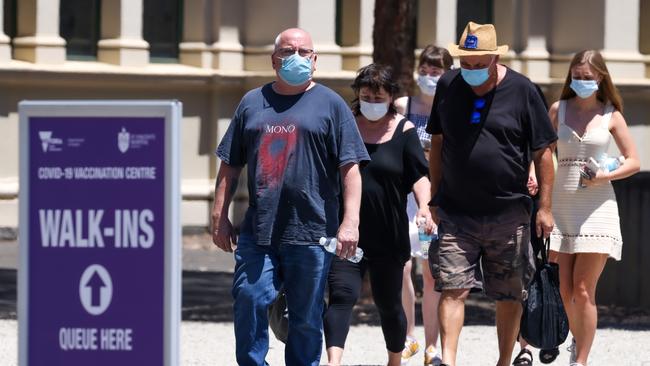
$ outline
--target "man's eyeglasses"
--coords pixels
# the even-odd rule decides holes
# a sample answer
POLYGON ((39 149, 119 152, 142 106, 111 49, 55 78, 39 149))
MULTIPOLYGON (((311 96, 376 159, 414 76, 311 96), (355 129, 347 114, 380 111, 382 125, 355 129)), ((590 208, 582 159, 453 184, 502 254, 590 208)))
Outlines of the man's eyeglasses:
POLYGON ((479 98, 474 101, 474 107, 470 120, 471 124, 477 124, 481 122, 481 112, 483 108, 484 108, 486 104, 486 100, 483 98, 479 98))
POLYGON ((276 50, 276 55, 277 53, 278 57, 283 58, 289 57, 297 52, 301 57, 310 57, 314 54, 314 50, 313 49, 303 48, 293 49, 295 48, 280 48, 276 50))

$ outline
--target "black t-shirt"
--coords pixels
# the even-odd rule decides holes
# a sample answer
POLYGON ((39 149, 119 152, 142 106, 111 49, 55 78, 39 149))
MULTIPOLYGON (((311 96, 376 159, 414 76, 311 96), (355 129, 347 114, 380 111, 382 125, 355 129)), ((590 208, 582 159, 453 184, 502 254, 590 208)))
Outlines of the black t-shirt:
POLYGON ((508 68, 505 78, 493 90, 481 97, 476 95, 460 74, 460 70, 453 70, 444 74, 439 81, 427 129, 430 134, 443 134, 442 153, 442 178, 437 193, 432 202, 447 212, 466 215, 481 216, 495 214, 518 204, 524 204, 530 212, 531 202, 526 185, 531 153, 556 141, 557 136, 548 117, 544 103, 534 84, 526 77, 508 68), (485 101, 484 108, 475 108, 475 101, 482 97, 485 101), (475 111, 480 113, 480 121, 472 124, 472 115, 475 111))
POLYGON ((403 131, 405 119, 398 124, 391 140, 378 144, 364 143, 371 158, 370 162, 361 168, 362 186, 362 195, 360 211, 359 240, 359 245, 364 251, 364 256, 370 259, 392 257, 404 263, 410 258, 409 222, 406 210, 407 196, 412 190, 414 183, 428 174, 428 166, 415 128, 403 131))

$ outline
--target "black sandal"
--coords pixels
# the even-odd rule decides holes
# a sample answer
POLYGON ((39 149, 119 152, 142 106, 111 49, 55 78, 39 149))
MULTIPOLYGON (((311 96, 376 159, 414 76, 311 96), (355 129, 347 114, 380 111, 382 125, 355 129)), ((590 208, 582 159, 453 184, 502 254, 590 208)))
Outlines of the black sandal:
POLYGON ((514 360, 512 364, 514 366, 532 366, 533 364, 533 356, 530 350, 526 349, 527 348, 522 348, 521 350, 514 360))
POLYGON ((557 357, 560 353, 559 348, 555 347, 557 348, 547 349, 541 349, 539 352, 539 357, 540 361, 544 364, 549 364, 553 362, 557 357))

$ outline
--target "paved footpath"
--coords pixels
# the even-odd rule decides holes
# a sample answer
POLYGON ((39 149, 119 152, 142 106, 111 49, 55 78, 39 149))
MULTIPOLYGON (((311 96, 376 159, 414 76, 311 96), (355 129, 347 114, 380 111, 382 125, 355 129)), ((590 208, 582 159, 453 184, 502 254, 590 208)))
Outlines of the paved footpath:
MULTIPOLYGON (((229 295, 233 264, 232 256, 215 250, 209 243, 209 238, 185 236, 184 241, 183 319, 196 321, 183 321, 181 327, 181 366, 202 365, 228 366, 236 365, 234 353, 234 338, 231 303, 229 295)), ((650 366, 650 322, 645 311, 640 314, 628 311, 620 313, 603 308, 601 321, 606 327, 598 330, 589 365, 594 366, 650 366)), ((498 356, 495 327, 485 324, 492 324, 494 312, 492 303, 479 298, 468 303, 466 322, 471 325, 465 326, 461 335, 458 365, 495 365, 498 356)), ((1 278, 9 278, 0 281, 0 317, 9 320, 0 320, 0 366, 17 366, 17 322, 15 318, 15 269, 17 265, 18 245, 14 242, 0 242, 0 269, 1 278)), ((386 357, 385 346, 374 305, 360 305, 355 308, 354 321, 347 342, 348 348, 343 358, 344 365, 385 365, 386 357)), ((267 360, 271 365, 283 365, 283 345, 271 335, 270 349, 267 360)), ((568 354, 565 344, 558 359, 551 365, 568 365, 568 354)), ((410 365, 422 365, 422 353, 417 355, 410 365)), ((423 327, 416 327, 417 337, 423 339, 423 327)), ((327 360, 324 352, 320 363, 325 364, 327 360)), ((535 352, 535 366, 541 365, 535 352)))
MULTIPOLYGON (((183 322, 181 329, 181 366, 213 365, 222 366, 235 365, 233 327, 230 323, 183 322)), ((589 366, 650 366, 650 331, 637 331, 606 329, 599 329, 591 357, 589 366)), ((348 345, 343 361, 345 365, 385 365, 386 358, 380 326, 357 325, 352 327, 347 343, 348 345)), ((496 344, 496 333, 494 327, 486 326, 468 326, 463 329, 461 338, 458 365, 494 365, 497 359, 496 344)), ((13 320, 0 320, 0 366, 17 366, 17 322, 13 320)), ((267 360, 271 365, 283 365, 283 345, 271 335, 270 349, 267 360)), ((566 345, 561 348, 561 354, 552 365, 568 365, 568 354, 566 345)), ((423 365, 420 352, 410 364, 415 365, 423 365)), ((417 334, 423 337, 423 328, 417 327, 417 334)), ((326 364, 326 356, 324 352, 320 364, 326 364)), ((535 365, 542 365, 536 360, 535 365)))

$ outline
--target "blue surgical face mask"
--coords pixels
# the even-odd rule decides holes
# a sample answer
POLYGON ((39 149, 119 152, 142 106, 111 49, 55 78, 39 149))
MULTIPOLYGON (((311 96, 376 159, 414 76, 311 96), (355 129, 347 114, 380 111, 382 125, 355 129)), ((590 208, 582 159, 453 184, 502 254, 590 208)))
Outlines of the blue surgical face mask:
POLYGON ((572 79, 570 87, 579 97, 585 99, 589 97, 598 90, 598 83, 594 80, 584 80, 572 79))
POLYGON ((488 80, 489 76, 489 66, 482 69, 466 69, 461 67, 461 74, 464 80, 471 86, 475 87, 479 86, 483 84, 488 80))
POLYGON ((282 65, 278 72, 280 78, 288 84, 294 86, 298 86, 303 84, 310 80, 312 75, 312 62, 311 57, 302 57, 295 53, 292 55, 283 59, 282 60, 282 65))

